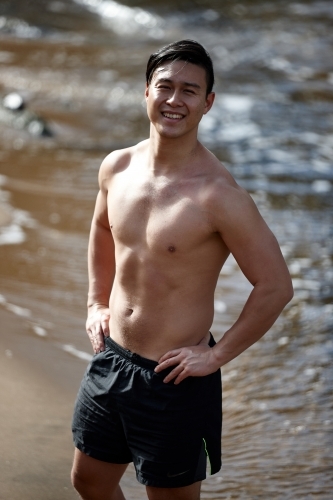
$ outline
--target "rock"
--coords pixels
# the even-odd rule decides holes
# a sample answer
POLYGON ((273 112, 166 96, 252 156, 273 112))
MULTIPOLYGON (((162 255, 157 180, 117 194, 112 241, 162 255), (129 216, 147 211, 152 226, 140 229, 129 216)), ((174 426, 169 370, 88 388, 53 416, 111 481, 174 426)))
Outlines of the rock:
POLYGON ((27 109, 26 108, 23 98, 17 93, 12 92, 4 97, 0 106, 0 123, 10 125, 18 129, 25 130, 33 136, 53 136, 47 124, 43 119, 33 112, 27 109))

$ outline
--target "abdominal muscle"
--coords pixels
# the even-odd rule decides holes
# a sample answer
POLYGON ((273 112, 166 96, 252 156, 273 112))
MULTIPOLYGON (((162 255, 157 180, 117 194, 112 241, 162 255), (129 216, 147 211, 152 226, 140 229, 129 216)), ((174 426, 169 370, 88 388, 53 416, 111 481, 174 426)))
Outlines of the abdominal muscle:
POLYGON ((209 339, 208 333, 213 320, 214 310, 214 283, 207 294, 207 283, 200 285, 195 283, 190 279, 190 283, 183 284, 170 290, 158 290, 154 287, 145 287, 140 295, 140 288, 134 291, 127 289, 119 284, 116 278, 110 299, 110 335, 113 340, 125 348, 146 358, 158 361, 162 355, 170 350, 186 346, 197 345, 205 338, 209 339))

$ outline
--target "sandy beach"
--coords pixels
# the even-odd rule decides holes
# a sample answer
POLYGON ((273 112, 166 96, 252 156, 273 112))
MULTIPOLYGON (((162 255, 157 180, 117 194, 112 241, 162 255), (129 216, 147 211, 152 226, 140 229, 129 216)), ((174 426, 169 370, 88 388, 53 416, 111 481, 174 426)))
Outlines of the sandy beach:
MULTIPOLYGON (((74 383, 69 383, 66 389, 63 376, 55 380, 55 372, 61 368, 55 366, 50 358, 39 364, 36 358, 48 355, 42 341, 22 335, 22 320, 11 313, 0 309, 1 330, 0 351, 1 355, 0 372, 1 403, 0 408, 1 430, 1 447, 2 465, 0 469, 0 498, 4 500, 68 500, 78 498, 71 486, 69 475, 73 450, 71 438, 70 425, 73 402, 75 396, 74 383), (49 364, 50 368, 47 372, 43 367, 44 362, 49 364), (29 350, 30 359, 23 354, 29 350)), ((67 365, 67 376, 73 375, 75 368, 69 363, 63 363, 62 372, 67 365)))
MULTIPOLYGON (((0 500, 72 500, 79 498, 70 484, 70 473, 73 451, 71 428, 72 411, 76 394, 86 363, 59 350, 55 350, 50 344, 30 334, 27 322, 0 307, 1 336, 0 341, 0 389, 1 399, 0 412, 1 430, 0 435, 1 443, 0 500)), ((140 500, 145 498, 144 487, 135 482, 133 466, 129 467, 121 483, 128 500, 140 500)))

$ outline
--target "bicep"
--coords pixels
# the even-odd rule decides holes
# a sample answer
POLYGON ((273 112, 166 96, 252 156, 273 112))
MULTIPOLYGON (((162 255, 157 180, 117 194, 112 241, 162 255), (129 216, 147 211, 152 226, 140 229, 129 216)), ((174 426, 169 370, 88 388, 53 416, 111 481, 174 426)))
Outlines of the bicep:
POLYGON ((97 265, 105 269, 106 262, 110 263, 114 257, 114 243, 112 234, 108 219, 107 205, 102 191, 99 191, 96 201, 95 209, 91 225, 88 250, 88 260, 90 263, 90 267, 96 268, 97 265), (109 258, 113 255, 112 259, 109 258))
POLYGON ((96 255, 100 258, 105 254, 106 255, 114 254, 114 242, 112 233, 109 222, 107 204, 106 196, 101 189, 97 196, 94 214, 92 220, 89 241, 89 253, 96 255))
POLYGON ((229 207, 221 207, 221 214, 219 218, 219 231, 223 240, 234 257, 246 277, 252 285, 270 281, 284 279, 289 276, 288 270, 283 257, 278 243, 274 235, 262 217, 250 196, 246 193, 241 192, 236 194, 229 207))
POLYGON ((92 225, 96 225, 101 226, 110 230, 109 223, 108 215, 107 200, 107 194, 104 190, 100 189, 97 195, 94 212, 93 216, 92 225))
POLYGON ((118 151, 114 151, 107 156, 103 161, 100 167, 98 176, 99 190, 96 201, 93 219, 93 223, 101 226, 110 230, 108 211, 108 194, 113 181, 113 179, 119 163, 123 163, 125 155, 118 151))

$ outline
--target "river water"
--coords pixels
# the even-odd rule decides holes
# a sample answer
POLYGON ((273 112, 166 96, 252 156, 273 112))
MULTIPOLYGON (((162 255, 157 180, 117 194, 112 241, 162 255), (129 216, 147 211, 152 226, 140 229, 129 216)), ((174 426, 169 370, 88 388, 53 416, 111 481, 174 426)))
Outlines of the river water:
MULTIPOLYGON (((265 1, 171 0, 160 2, 130 0, 119 3, 109 0, 14 0, 0 2, 0 96, 19 91, 30 110, 46 119, 52 136, 39 138, 33 128, 25 129, 20 121, 0 123, 0 269, 1 285, 0 306, 22 317, 30 333, 57 350, 66 350, 69 364, 73 355, 82 359, 83 368, 91 356, 84 330, 87 283, 86 268, 87 239, 97 188, 97 172, 102 159, 112 150, 130 145, 148 136, 149 127, 143 99, 145 64, 150 53, 163 44, 182 38, 193 38, 205 45, 215 62, 217 99, 212 110, 201 122, 200 137, 252 196, 278 239, 294 280, 295 296, 272 329, 253 347, 222 369, 224 422, 223 437, 223 469, 204 483, 202 499, 333 499, 332 401, 333 307, 332 265, 333 243, 333 7, 332 1, 265 1)), ((231 257, 217 282, 213 333, 218 340, 238 315, 251 288, 231 257)), ((128 485, 131 498, 143 499, 143 491, 129 472, 128 485)))

